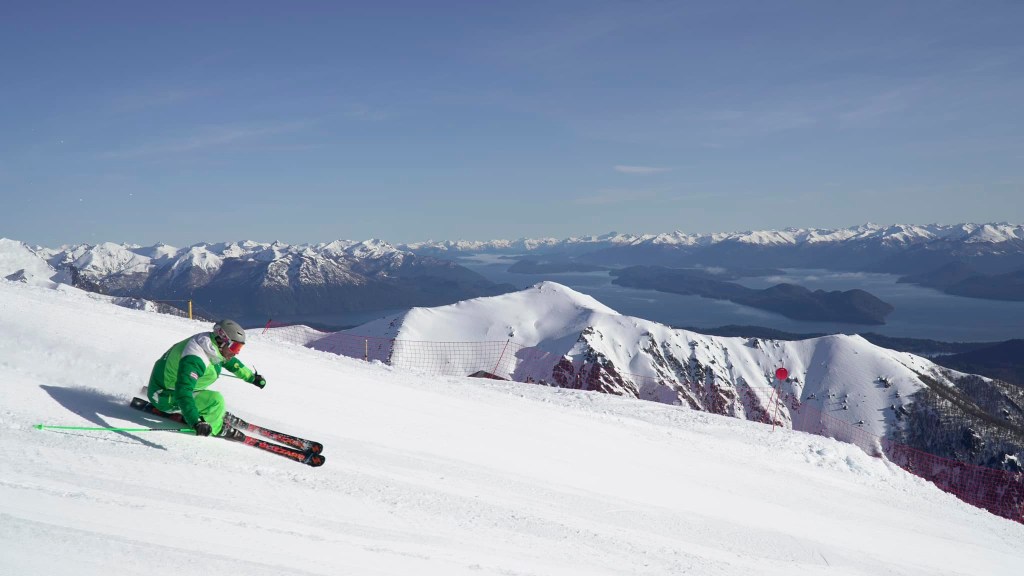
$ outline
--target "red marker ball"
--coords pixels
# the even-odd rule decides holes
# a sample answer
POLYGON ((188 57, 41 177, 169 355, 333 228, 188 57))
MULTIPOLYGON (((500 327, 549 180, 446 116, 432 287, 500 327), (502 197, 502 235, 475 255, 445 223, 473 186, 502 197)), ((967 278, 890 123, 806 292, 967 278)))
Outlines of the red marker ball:
POLYGON ((786 380, 788 376, 788 372, 786 368, 781 367, 776 370, 775 375, 777 379, 782 380, 786 380))

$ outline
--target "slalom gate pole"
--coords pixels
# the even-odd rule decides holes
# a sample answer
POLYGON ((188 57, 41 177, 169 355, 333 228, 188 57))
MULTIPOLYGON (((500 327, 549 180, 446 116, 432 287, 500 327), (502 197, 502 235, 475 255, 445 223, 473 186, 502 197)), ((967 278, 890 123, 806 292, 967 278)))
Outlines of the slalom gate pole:
POLYGON ((174 432, 196 434, 192 428, 127 428, 105 427, 86 427, 64 426, 53 426, 41 424, 32 426, 39 430, 64 430, 87 431, 127 432, 174 432))

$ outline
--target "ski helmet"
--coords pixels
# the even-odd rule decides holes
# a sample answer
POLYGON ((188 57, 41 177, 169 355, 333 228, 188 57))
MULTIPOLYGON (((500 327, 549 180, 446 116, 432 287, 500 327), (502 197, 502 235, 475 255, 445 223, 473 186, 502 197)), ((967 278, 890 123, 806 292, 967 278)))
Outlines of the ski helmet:
POLYGON ((245 333, 241 326, 235 321, 228 319, 224 319, 213 325, 213 332, 219 346, 223 347, 228 346, 232 353, 237 354, 240 352, 245 342, 245 333))

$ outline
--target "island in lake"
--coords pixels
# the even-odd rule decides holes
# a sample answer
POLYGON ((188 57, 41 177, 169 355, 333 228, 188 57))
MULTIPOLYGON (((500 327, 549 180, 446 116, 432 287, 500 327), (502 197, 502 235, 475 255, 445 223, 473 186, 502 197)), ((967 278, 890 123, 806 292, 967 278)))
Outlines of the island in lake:
POLYGON ((648 289, 684 295, 694 295, 717 300, 727 300, 740 304, 781 314, 792 319, 804 321, 821 321, 878 325, 885 324, 885 317, 895 309, 892 305, 863 290, 858 289, 839 291, 810 290, 799 285, 784 283, 763 289, 753 289, 726 280, 704 269, 673 269, 657 266, 634 266, 610 272, 614 277, 613 284, 640 289, 648 289))
POLYGON ((1024 301, 1024 269, 1002 274, 984 274, 961 262, 954 262, 926 273, 904 276, 898 280, 902 283, 910 283, 937 289, 948 294, 982 299, 1012 301, 1024 301))

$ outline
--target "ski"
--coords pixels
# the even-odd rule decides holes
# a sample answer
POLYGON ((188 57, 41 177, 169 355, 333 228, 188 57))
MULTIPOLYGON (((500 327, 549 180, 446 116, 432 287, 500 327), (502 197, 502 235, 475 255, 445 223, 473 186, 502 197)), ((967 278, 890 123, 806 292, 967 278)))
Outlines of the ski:
MULTIPOLYGON (((259 435, 279 443, 304 451, 319 454, 324 450, 321 443, 277 431, 251 423, 228 412, 225 415, 225 422, 235 429, 259 435)), ((179 422, 184 422, 180 414, 165 414, 154 407, 147 400, 135 397, 132 402, 132 407, 160 415, 179 422)))
POLYGON ((294 461, 303 463, 313 467, 318 467, 323 465, 325 461, 325 457, 321 454, 316 454, 271 442, 252 436, 247 435, 240 431, 234 428, 230 428, 223 437, 228 440, 237 442, 287 458, 294 461))
POLYGON ((318 454, 322 453, 323 447, 321 443, 269 429, 249 422, 228 412, 225 416, 225 421, 234 428, 246 432, 250 432, 256 434, 302 451, 318 454))
MULTIPOLYGON (((321 453, 296 447, 277 444, 246 434, 235 427, 229 421, 225 423, 228 428, 222 438, 237 442, 315 467, 323 465, 326 459, 321 453)), ((161 411, 151 404, 148 400, 136 397, 132 399, 130 406, 135 409, 178 422, 184 423, 183 415, 176 413, 168 413, 161 411)), ((261 428, 253 425, 257 433, 262 430, 300 441, 307 442, 303 439, 261 428)), ((237 421, 247 425, 252 426, 245 421, 232 416, 237 421)), ((315 444, 322 452, 322 444, 310 442, 311 446, 315 444)))

